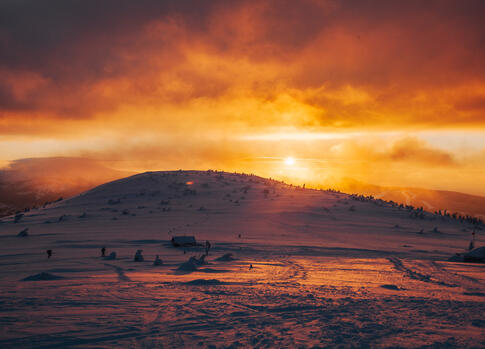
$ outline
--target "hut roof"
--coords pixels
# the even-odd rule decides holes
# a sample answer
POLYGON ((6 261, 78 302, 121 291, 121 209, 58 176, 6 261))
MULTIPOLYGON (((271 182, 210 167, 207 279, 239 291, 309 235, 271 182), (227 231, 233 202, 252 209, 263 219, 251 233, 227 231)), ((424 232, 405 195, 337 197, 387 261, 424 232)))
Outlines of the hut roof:
POLYGON ((172 240, 172 244, 177 247, 180 246, 189 246, 196 245, 196 240, 194 236, 173 236, 171 242, 172 240))

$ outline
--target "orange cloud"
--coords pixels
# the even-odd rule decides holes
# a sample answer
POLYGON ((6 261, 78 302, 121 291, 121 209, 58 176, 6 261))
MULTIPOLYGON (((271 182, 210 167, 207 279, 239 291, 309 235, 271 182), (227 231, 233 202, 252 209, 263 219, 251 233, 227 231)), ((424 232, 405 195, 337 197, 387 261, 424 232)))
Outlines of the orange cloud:
MULTIPOLYGON (((2 118, 25 119, 29 116, 49 120, 56 118, 71 128, 71 121, 99 116, 116 123, 118 109, 126 105, 134 107, 147 106, 162 109, 175 105, 179 108, 194 101, 210 103, 216 110, 232 99, 274 100, 286 94, 302 103, 319 110, 313 121, 324 127, 404 127, 412 125, 457 126, 472 127, 483 124, 483 118, 466 107, 482 95, 472 90, 465 96, 459 91, 473 83, 477 90, 484 91, 484 79, 481 17, 482 2, 471 1, 459 6, 452 2, 435 5, 412 1, 405 4, 374 2, 323 2, 305 1, 300 3, 264 1, 256 3, 215 1, 205 6, 165 4, 143 0, 137 5, 108 2, 103 10, 88 4, 55 3, 58 12, 66 14, 75 13, 80 17, 71 23, 55 17, 46 9, 9 2, 3 4, 3 12, 13 17, 0 27, 2 41, 1 74, 2 118), (446 101, 438 97, 447 94, 446 101)), ((11 128, 3 126, 3 132, 15 132, 11 128)), ((249 124, 253 118, 249 112, 246 116, 249 124)))
POLYGON ((393 144, 389 152, 386 156, 390 161, 406 161, 429 164, 430 165, 454 165, 455 163, 452 155, 442 150, 433 148, 421 141, 411 138, 406 138, 397 141, 393 144))
POLYGON ((457 182, 477 177, 464 159, 475 155, 480 144, 465 154, 429 144, 419 137, 405 138, 418 130, 485 131, 483 104, 485 93, 483 1, 400 2, 378 1, 241 1, 179 2, 142 0, 138 1, 106 1, 101 5, 88 2, 53 1, 48 7, 32 1, 5 1, 0 4, 0 122, 0 161, 33 156, 91 156, 132 169, 207 167, 255 171, 266 174, 285 176, 284 168, 271 167, 272 163, 245 159, 278 158, 293 155, 306 165, 295 178, 322 180, 357 172, 367 182, 402 180, 408 183, 432 183, 437 172, 458 178, 452 183, 442 180, 441 187, 473 190, 457 182), (300 137, 299 141, 259 141, 253 136, 286 134, 330 134, 327 140, 300 137), (380 141, 373 139, 375 134, 397 134, 380 141), (458 168, 467 168, 467 176, 454 175, 458 168), (319 166, 327 168, 327 174, 316 173, 319 166), (412 178, 406 171, 420 174, 412 178))

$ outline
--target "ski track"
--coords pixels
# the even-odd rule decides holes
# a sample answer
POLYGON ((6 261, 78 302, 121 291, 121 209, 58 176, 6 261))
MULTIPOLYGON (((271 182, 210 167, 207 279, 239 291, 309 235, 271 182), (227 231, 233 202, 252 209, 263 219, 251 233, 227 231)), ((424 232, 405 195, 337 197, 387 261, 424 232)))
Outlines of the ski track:
MULTIPOLYGON (((457 287, 457 284, 453 284, 443 281, 436 279, 436 275, 424 274, 420 272, 407 267, 403 264, 402 260, 396 257, 388 257, 387 259, 394 265, 395 269, 401 272, 410 278, 416 280, 424 282, 431 283, 448 287, 457 287)), ((414 267, 418 267, 415 264, 414 267)))
MULTIPOLYGON (((437 346, 445 342, 433 340, 436 335, 456 326, 469 327, 476 317, 472 314, 481 314, 485 309, 484 304, 445 300, 411 299, 404 297, 390 297, 363 299, 353 298, 331 299, 326 293, 309 286, 304 293, 297 292, 298 288, 284 285, 261 288, 257 287, 223 286, 208 287, 190 286, 183 292, 193 299, 189 304, 175 285, 167 285, 159 289, 149 289, 131 294, 113 283, 113 291, 120 294, 119 299, 125 299, 125 304, 107 303, 107 314, 96 319, 90 319, 90 313, 76 313, 71 306, 82 294, 49 300, 43 306, 59 310, 55 318, 47 321, 48 326, 61 325, 66 318, 76 319, 81 325, 77 331, 61 330, 54 335, 32 335, 0 340, 0 347, 51 348, 92 347, 143 347, 151 343, 148 347, 203 346, 221 342, 247 347, 297 347, 301 345, 332 346, 367 346, 384 347, 391 344, 409 332, 430 338, 430 344, 437 346), (429 325, 438 320, 442 330, 433 330, 429 325), (217 297, 222 291, 226 295, 222 298, 217 297), (66 301, 71 304, 69 308, 62 304, 66 301), (400 313, 399 320, 394 316, 400 313)), ((469 339, 456 335, 450 347, 471 346, 469 339)), ((93 290, 93 298, 101 300, 104 296, 102 292, 93 290)), ((42 305, 44 300, 38 298, 35 303, 42 305)), ((485 338, 476 332, 476 336, 485 342, 485 338)), ((412 344, 412 338, 407 338, 408 344, 412 344)), ((42 315, 33 313, 34 317, 42 315)))
POLYGON ((481 282, 477 279, 472 277, 451 272, 438 263, 434 261, 430 261, 426 263, 431 266, 431 271, 435 277, 439 278, 442 280, 449 280, 460 286, 468 288, 473 288, 481 286, 481 282))
POLYGON ((119 281, 123 281, 126 282, 133 281, 128 277, 127 277, 124 271, 124 269, 118 266, 113 265, 106 263, 103 264, 114 269, 118 276, 119 281))

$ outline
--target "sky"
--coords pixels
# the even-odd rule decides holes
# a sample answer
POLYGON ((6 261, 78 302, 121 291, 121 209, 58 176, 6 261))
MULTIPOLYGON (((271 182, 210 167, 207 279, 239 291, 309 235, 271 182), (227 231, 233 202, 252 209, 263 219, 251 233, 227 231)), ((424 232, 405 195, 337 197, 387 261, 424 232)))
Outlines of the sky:
POLYGON ((485 2, 479 0, 399 1, 339 1, 313 0, 291 1, 163 1, 3 0, 0 4, 0 166, 7 167, 19 159, 52 158, 64 157, 94 160, 117 170, 132 171, 185 169, 216 169, 251 173, 314 186, 337 186, 350 178, 378 185, 407 186, 458 191, 485 196, 485 28, 483 21, 485 2))

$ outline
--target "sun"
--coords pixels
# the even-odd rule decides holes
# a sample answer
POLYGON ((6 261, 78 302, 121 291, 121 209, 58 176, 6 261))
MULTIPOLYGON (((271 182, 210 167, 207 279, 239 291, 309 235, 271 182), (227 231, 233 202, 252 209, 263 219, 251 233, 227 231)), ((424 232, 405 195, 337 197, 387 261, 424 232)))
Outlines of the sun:
POLYGON ((287 157, 284 159, 284 163, 289 166, 291 166, 295 164, 295 159, 292 157, 287 157))

